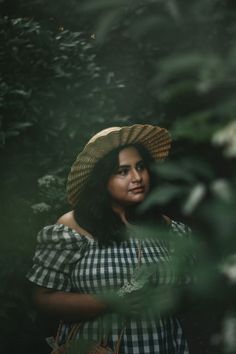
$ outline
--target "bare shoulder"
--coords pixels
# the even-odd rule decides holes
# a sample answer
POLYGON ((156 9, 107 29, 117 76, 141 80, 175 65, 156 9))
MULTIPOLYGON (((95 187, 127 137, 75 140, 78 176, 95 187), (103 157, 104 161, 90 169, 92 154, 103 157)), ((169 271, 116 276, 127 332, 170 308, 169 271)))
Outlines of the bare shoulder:
POLYGON ((74 213, 73 210, 62 215, 57 221, 58 224, 62 224, 69 227, 69 228, 73 229, 79 233, 79 234, 87 236, 91 238, 92 238, 92 235, 86 230, 81 227, 76 221, 74 217, 74 213))
POLYGON ((168 226, 169 225, 171 224, 171 220, 168 216, 164 215, 162 215, 162 216, 168 226))
POLYGON ((70 227, 74 226, 74 225, 76 222, 74 218, 73 211, 70 211, 66 213, 59 217, 59 220, 58 218, 57 223, 66 225, 66 226, 70 227))

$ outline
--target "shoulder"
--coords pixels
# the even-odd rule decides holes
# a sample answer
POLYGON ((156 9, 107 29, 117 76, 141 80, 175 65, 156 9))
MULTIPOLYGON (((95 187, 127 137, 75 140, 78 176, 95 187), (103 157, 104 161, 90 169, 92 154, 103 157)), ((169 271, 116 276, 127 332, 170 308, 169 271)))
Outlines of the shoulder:
POLYGON ((81 235, 83 235, 92 238, 92 235, 86 230, 79 225, 76 221, 74 217, 74 211, 72 210, 60 216, 56 223, 59 224, 65 225, 66 226, 73 230, 74 230, 81 235))
POLYGON ((76 222, 73 215, 73 211, 70 211, 66 213, 59 217, 56 223, 58 224, 62 224, 69 227, 73 229, 74 228, 76 227, 76 222))
POLYGON ((172 220, 167 216, 163 214, 162 217, 165 222, 167 225, 171 225, 172 220))

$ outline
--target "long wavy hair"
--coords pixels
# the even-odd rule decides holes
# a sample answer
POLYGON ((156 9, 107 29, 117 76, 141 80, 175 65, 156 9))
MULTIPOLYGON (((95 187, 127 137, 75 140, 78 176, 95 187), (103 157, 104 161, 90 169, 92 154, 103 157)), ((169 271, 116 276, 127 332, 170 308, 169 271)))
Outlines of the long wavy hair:
MULTIPOLYGON (((108 181, 111 175, 116 171, 119 166, 119 154, 122 149, 129 147, 135 147, 141 156, 148 171, 150 179, 150 188, 149 193, 152 191, 156 184, 156 178, 152 172, 151 167, 154 161, 154 160, 150 153, 140 144, 130 144, 128 145, 124 145, 114 149, 97 162, 86 184, 81 192, 78 202, 74 210, 74 217, 77 223, 92 234, 95 239, 97 239, 100 245, 108 245, 113 241, 120 242, 126 238, 125 225, 113 210, 111 206, 111 199, 107 187, 108 181)), ((138 204, 128 208, 126 216, 129 222, 138 224, 137 223, 150 220, 155 219, 155 222, 162 219, 160 211, 156 210, 150 210, 144 214, 140 214, 138 211, 138 204)))

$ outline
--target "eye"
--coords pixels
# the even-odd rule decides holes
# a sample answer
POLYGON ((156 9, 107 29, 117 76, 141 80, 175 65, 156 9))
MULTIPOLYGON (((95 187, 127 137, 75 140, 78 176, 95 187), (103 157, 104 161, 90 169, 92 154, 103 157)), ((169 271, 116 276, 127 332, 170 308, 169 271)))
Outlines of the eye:
POLYGON ((145 163, 142 161, 138 163, 136 167, 137 171, 142 171, 146 169, 145 163))
POLYGON ((123 168, 119 168, 117 172, 118 175, 125 176, 128 174, 129 170, 129 169, 125 167, 123 168))

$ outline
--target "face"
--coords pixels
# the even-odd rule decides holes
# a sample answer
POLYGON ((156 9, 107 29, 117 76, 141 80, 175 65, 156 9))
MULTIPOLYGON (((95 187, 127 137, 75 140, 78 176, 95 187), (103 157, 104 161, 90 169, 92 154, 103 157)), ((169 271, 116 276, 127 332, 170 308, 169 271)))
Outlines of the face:
POLYGON ((139 153, 135 147, 127 147, 120 151, 119 156, 119 165, 117 169, 112 176, 108 179, 108 191, 112 199, 114 205, 124 208, 131 205, 134 205, 143 201, 147 195, 149 190, 150 182, 149 174, 144 162, 142 158, 139 153))

